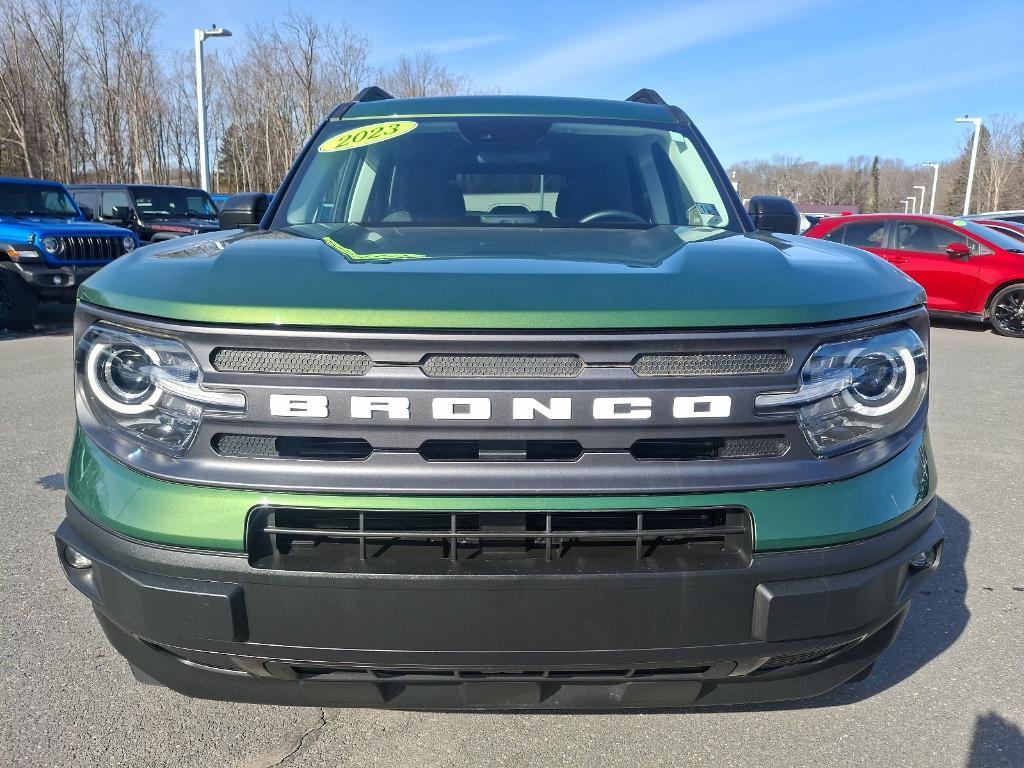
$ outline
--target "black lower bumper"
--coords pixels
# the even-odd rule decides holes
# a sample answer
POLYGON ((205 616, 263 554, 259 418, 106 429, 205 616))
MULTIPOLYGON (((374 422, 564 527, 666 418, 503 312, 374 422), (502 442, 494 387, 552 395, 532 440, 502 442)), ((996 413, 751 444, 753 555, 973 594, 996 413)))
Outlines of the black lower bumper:
POLYGON ((9 262, 4 266, 34 289, 41 297, 49 299, 73 299, 77 292, 79 284, 99 270, 103 265, 87 266, 70 265, 57 267, 41 264, 25 264, 9 262))
POLYGON ((95 525, 69 504, 68 517, 56 533, 58 550, 71 583, 93 601, 104 632, 142 680, 162 683, 188 696, 287 705, 366 706, 426 709, 605 709, 750 703, 817 696, 858 674, 880 655, 899 631, 911 597, 936 569, 944 537, 931 503, 913 519, 892 531, 855 544, 794 552, 756 555, 748 568, 665 573, 501 577, 332 574, 270 571, 250 567, 247 557, 167 548, 126 539, 95 525), (68 566, 67 547, 90 559, 90 568, 68 566), (918 569, 910 561, 921 552, 935 552, 934 564, 918 569))

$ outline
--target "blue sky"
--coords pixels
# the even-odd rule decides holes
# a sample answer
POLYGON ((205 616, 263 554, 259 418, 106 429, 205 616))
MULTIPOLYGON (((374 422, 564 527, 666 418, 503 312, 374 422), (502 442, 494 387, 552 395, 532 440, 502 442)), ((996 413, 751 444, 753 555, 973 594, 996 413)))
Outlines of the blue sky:
MULTIPOLYGON (((693 116, 725 164, 782 153, 823 161, 841 161, 852 155, 875 153, 916 163, 953 157, 967 130, 951 121, 955 115, 1012 112, 1024 117, 1024 0, 775 0, 658 0, 584 0, 506 3, 453 0, 340 3, 335 0, 264 0, 258 5, 262 19, 292 7, 338 24, 345 21, 374 40, 375 60, 383 65, 405 49, 430 48, 453 70, 468 72, 480 87, 499 87, 503 92, 622 98, 640 87, 653 87, 693 116)), ((236 43, 253 21, 251 0, 157 2, 165 15, 158 25, 158 36, 166 46, 190 47, 192 27, 214 23, 230 28, 237 37, 210 43, 225 49, 236 43)))

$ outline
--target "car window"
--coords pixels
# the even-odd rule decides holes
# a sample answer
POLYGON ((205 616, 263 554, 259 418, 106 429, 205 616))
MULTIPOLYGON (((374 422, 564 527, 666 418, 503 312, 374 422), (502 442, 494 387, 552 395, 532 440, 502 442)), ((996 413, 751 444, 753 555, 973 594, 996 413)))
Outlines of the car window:
POLYGON ((87 206, 95 211, 97 199, 97 192, 93 190, 73 190, 72 195, 75 201, 80 206, 87 206))
POLYGON ((861 221, 851 222, 837 227, 826 234, 824 239, 860 248, 874 248, 879 249, 883 247, 885 221, 861 221))
POLYGON ((101 216, 106 217, 114 217, 113 207, 117 206, 130 207, 131 204, 127 192, 122 190, 108 190, 102 192, 102 197, 101 216))
POLYGON ((960 243, 968 246, 974 256, 989 252, 979 242, 961 233, 939 225, 913 221, 901 221, 897 223, 896 234, 896 250, 911 251, 922 253, 946 254, 946 250, 951 243, 960 243))
POLYGON ((65 218, 71 216, 77 217, 78 212, 66 189, 60 186, 32 183, 20 183, 11 181, 0 185, 0 214, 15 216, 45 216, 65 218))
POLYGON ((136 186, 131 189, 138 213, 144 219, 172 216, 213 219, 217 214, 217 208, 208 195, 200 190, 171 187, 148 187, 136 186))
POLYGON ((1008 227, 991 225, 987 225, 989 228, 1019 241, 1024 241, 1024 232, 1014 229, 1008 227))

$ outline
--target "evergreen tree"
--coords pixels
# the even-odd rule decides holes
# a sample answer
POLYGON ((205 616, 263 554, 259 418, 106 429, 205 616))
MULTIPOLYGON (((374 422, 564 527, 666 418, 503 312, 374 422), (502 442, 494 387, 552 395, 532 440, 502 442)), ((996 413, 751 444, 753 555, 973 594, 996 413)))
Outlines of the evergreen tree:
POLYGON ((879 166, 880 160, 878 156, 874 156, 871 166, 870 174, 871 184, 869 197, 865 212, 871 213, 875 213, 879 212, 880 179, 879 166))

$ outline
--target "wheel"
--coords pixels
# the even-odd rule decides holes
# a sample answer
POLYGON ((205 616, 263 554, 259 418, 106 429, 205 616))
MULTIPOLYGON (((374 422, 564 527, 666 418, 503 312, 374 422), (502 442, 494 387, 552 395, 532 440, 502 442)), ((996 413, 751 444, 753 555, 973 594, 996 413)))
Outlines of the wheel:
POLYGON ((1010 337, 1024 338, 1024 283, 1018 283, 1004 288, 994 295, 990 304, 990 320, 994 329, 998 334, 1010 337))
POLYGON ((15 275, 5 270, 0 270, 0 328, 6 328, 11 331, 25 331, 34 329, 38 299, 34 291, 15 275))

